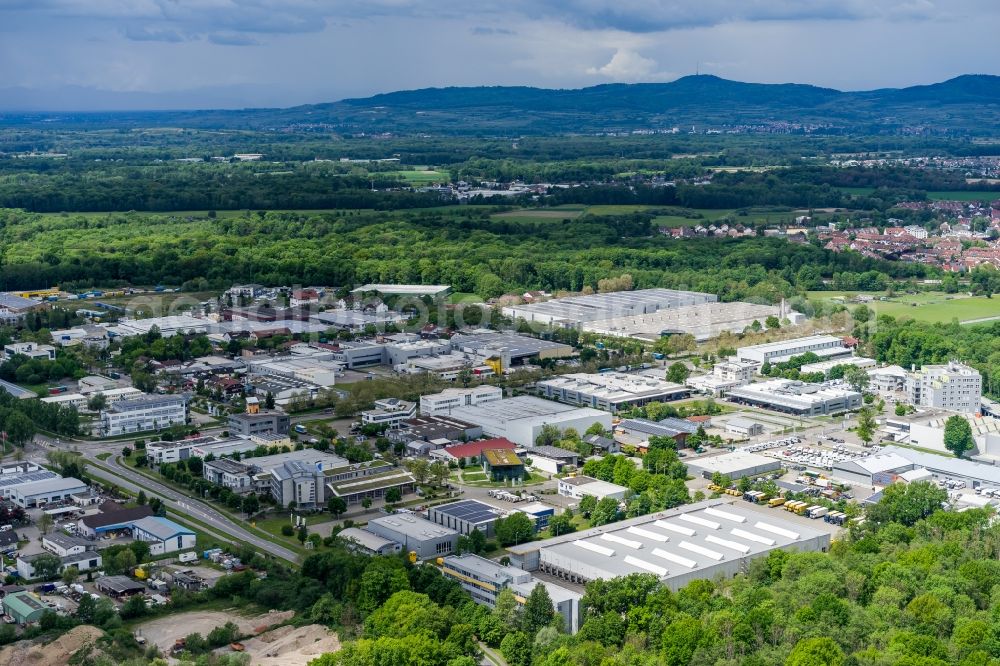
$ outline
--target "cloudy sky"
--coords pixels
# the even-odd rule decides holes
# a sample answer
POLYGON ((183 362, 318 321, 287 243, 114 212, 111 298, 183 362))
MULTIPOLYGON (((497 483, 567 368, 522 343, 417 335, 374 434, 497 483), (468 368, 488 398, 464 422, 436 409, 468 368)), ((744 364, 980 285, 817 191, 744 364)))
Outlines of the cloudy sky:
POLYGON ((296 105, 402 89, 455 85, 529 85, 547 87, 578 87, 609 82, 665 81, 698 71, 734 79, 759 82, 802 82, 844 89, 865 89, 935 82, 964 73, 1000 73, 1000 1, 981 0, 0 0, 0 109, 188 108, 296 105))

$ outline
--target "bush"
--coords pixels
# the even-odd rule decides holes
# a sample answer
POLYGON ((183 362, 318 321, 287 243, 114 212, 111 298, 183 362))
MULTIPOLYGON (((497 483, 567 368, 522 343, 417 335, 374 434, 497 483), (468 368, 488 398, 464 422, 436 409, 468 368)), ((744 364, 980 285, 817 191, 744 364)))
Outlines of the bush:
POLYGON ((289 524, 284 524, 281 529, 281 534, 284 536, 289 537, 293 536, 295 532, 293 527, 289 524))

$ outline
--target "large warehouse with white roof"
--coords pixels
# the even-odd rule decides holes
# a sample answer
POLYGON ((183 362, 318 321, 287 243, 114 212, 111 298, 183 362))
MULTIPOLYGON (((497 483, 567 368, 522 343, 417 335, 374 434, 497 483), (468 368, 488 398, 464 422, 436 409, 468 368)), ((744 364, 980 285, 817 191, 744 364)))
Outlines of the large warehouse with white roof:
POLYGON ((830 534, 790 519, 782 512, 757 510, 743 503, 734 504, 722 499, 715 499, 538 542, 532 542, 508 548, 512 564, 529 571, 538 571, 579 585, 595 579, 610 579, 637 573, 656 575, 669 588, 676 591, 694 580, 727 577, 746 572, 750 561, 778 549, 794 549, 802 551, 826 551, 830 544, 830 534))
POLYGON ((595 423, 600 423, 605 430, 611 430, 611 413, 586 407, 575 407, 532 396, 520 396, 474 406, 457 407, 451 410, 450 416, 482 427, 484 434, 489 437, 505 438, 519 445, 527 447, 534 446, 536 438, 544 425, 551 424, 562 430, 572 427, 581 434, 595 423))
POLYGON ((502 311, 504 316, 542 324, 575 327, 585 322, 655 313, 661 310, 718 301, 717 296, 705 293, 656 288, 640 290, 576 296, 552 300, 533 304, 504 307, 502 311))

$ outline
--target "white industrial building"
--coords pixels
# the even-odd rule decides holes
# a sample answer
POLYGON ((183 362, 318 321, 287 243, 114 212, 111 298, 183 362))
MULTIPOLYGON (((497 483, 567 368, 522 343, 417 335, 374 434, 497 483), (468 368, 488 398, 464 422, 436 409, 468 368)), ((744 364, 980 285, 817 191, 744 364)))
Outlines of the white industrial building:
POLYGON ((647 375, 608 372, 604 373, 575 373, 558 376, 536 382, 536 388, 541 396, 568 404, 605 410, 616 414, 620 410, 643 406, 652 402, 667 402, 687 397, 691 392, 685 386, 647 375))
POLYGON ((949 455, 939 455, 902 447, 888 446, 878 453, 864 458, 836 463, 831 473, 834 478, 861 485, 885 486, 898 481, 910 481, 923 478, 930 481, 938 482, 947 480, 964 482, 969 490, 983 487, 1000 488, 1000 467, 959 458, 949 455), (926 470, 931 475, 917 474, 917 470, 926 470))
POLYGON ((611 430, 612 418, 610 412, 584 407, 575 407, 531 396, 520 396, 480 405, 452 409, 450 416, 482 427, 485 436, 499 438, 505 438, 521 446, 529 447, 534 446, 535 440, 545 425, 552 425, 562 430, 573 428, 579 433, 583 433, 595 423, 600 423, 605 430, 611 430))
POLYGON ((503 397, 503 392, 501 388, 489 385, 482 385, 474 388, 450 388, 436 394, 425 395, 420 397, 420 414, 424 416, 448 416, 453 409, 460 407, 476 407, 493 402, 500 401, 503 397))
POLYGON ((629 491, 627 487, 585 476, 570 476, 558 480, 557 493, 561 496, 579 500, 586 496, 592 496, 599 500, 608 497, 621 501, 629 491))
POLYGON ((78 393, 63 393, 42 398, 39 401, 48 404, 53 404, 76 409, 78 411, 83 411, 87 409, 88 400, 86 396, 78 393))
POLYGON ((665 335, 676 334, 690 334, 699 342, 715 338, 725 332, 741 333, 755 321, 761 324, 769 317, 785 318, 786 313, 783 307, 739 302, 707 302, 656 311, 655 313, 623 316, 583 323, 583 330, 605 336, 632 338, 654 341, 665 335))
POLYGON ((830 544, 830 534, 789 518, 785 512, 758 510, 745 503, 719 499, 706 501, 553 538, 508 548, 511 564, 528 571, 538 571, 578 585, 599 579, 606 580, 634 574, 653 574, 668 588, 675 591, 695 580, 725 578, 747 572, 750 561, 765 556, 776 549, 792 549, 802 551, 826 551, 830 544))
POLYGON ((897 365, 889 365, 881 367, 869 368, 867 372, 869 376, 869 384, 868 389, 883 398, 893 398, 901 395, 904 391, 909 373, 903 368, 897 365))
POLYGON ((979 413, 981 408, 982 380, 980 373, 972 367, 956 362, 950 362, 945 365, 924 365, 919 372, 912 372, 906 379, 906 390, 909 402, 914 406, 946 410, 956 412, 979 413))
POLYGON ((857 356, 853 356, 845 358, 840 358, 801 365, 800 372, 804 374, 809 373, 822 373, 826 375, 834 368, 840 366, 847 366, 856 367, 864 369, 874 368, 877 364, 874 359, 857 356))
POLYGON ((749 452, 739 450, 715 456, 700 457, 687 463, 688 473, 695 476, 699 475, 710 480, 715 472, 734 480, 749 476, 755 476, 779 470, 782 465, 777 459, 749 452))
POLYGON ((86 484, 78 479, 70 477, 56 477, 14 486, 9 489, 9 498, 15 504, 25 509, 43 506, 52 503, 68 500, 72 495, 86 492, 88 488, 86 484))
POLYGON ((996 459, 1000 457, 1000 420, 989 416, 979 416, 969 413, 952 413, 941 411, 934 412, 920 412, 902 417, 888 416, 880 423, 879 434, 883 440, 889 441, 938 452, 944 455, 953 455, 944 445, 944 431, 947 420, 954 416, 962 417, 968 422, 978 453, 985 457, 996 459))
POLYGON ((731 390, 751 383, 760 365, 752 361, 741 361, 734 358, 719 362, 714 365, 710 374, 696 375, 689 376, 686 383, 689 387, 716 397, 723 397, 731 390))
POLYGON ((101 412, 100 425, 100 436, 115 436, 156 430, 186 423, 187 417, 187 403, 185 397, 178 395, 143 395, 138 397, 117 401, 101 412))
POLYGON ((373 409, 361 412, 361 422, 365 425, 383 426, 391 428, 396 428, 404 421, 416 416, 416 403, 394 398, 375 400, 373 409))
POLYGON ((145 452, 151 464, 175 463, 193 456, 203 458, 211 454, 216 459, 226 456, 245 453, 256 449, 260 444, 249 439, 236 438, 222 439, 211 437, 200 437, 196 438, 176 441, 160 441, 146 443, 145 452))
POLYGON ((433 298, 446 295, 452 288, 448 285, 391 284, 369 283, 360 286, 352 290, 351 294, 356 297, 371 293, 389 296, 429 296, 433 298))
POLYGON ((830 415, 858 409, 862 406, 862 394, 839 385, 827 384, 812 384, 794 380, 774 379, 733 389, 728 394, 727 399, 736 403, 758 407, 796 415, 807 416, 830 415))
POLYGON ((626 291, 568 297, 532 304, 503 307, 502 314, 515 320, 520 319, 545 325, 575 327, 588 322, 656 313, 662 310, 718 301, 716 295, 704 293, 657 288, 632 291, 626 291))
POLYGON ((414 552, 419 559, 429 559, 451 554, 455 551, 459 535, 457 531, 437 524, 415 514, 399 513, 373 519, 367 525, 366 530, 385 539, 401 544, 405 552, 414 552))
POLYGON ((853 353, 852 349, 846 346, 842 338, 826 335, 815 335, 806 337, 761 344, 744 347, 737 349, 736 359, 742 361, 752 361, 760 365, 766 361, 772 364, 787 361, 792 358, 810 352, 825 360, 830 360, 850 357, 853 353))
POLYGON ((179 333, 190 334, 208 333, 213 324, 213 320, 201 319, 182 314, 148 318, 139 320, 123 319, 108 327, 109 333, 114 336, 127 337, 148 334, 155 326, 163 337, 169 337, 179 333))
POLYGON ((34 360, 43 360, 54 361, 56 357, 56 349, 53 345, 40 344, 33 342, 21 342, 4 345, 3 350, 5 359, 9 360, 18 355, 22 355, 34 360))
POLYGON ((149 543, 151 555, 160 555, 195 548, 196 536, 194 531, 163 517, 150 516, 136 520, 132 524, 132 533, 133 539, 149 543))
POLYGON ((249 369, 252 374, 264 376, 273 376, 305 382, 324 388, 335 385, 337 375, 343 371, 344 364, 333 360, 333 354, 328 352, 324 357, 316 355, 303 356, 294 354, 290 355, 253 360, 249 361, 249 369))

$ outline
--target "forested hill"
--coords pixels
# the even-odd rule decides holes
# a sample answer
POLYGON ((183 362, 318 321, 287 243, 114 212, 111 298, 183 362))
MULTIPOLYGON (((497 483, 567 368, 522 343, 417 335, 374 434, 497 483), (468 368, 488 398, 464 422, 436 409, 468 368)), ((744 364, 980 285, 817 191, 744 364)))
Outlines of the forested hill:
POLYGON ((774 131, 805 131, 799 127, 781 127, 785 123, 805 126, 812 132, 912 133, 916 132, 1000 135, 1000 76, 968 75, 931 85, 847 93, 809 85, 743 83, 706 75, 684 77, 670 83, 612 84, 569 90, 555 90, 524 87, 498 87, 438 88, 387 93, 366 98, 280 109, 252 109, 237 111, 148 112, 89 114, 0 114, 0 124, 47 123, 93 126, 138 126, 163 125, 255 129, 302 127, 346 132, 423 132, 493 135, 624 131, 679 128, 685 132, 693 126, 703 129, 769 124, 774 131))

